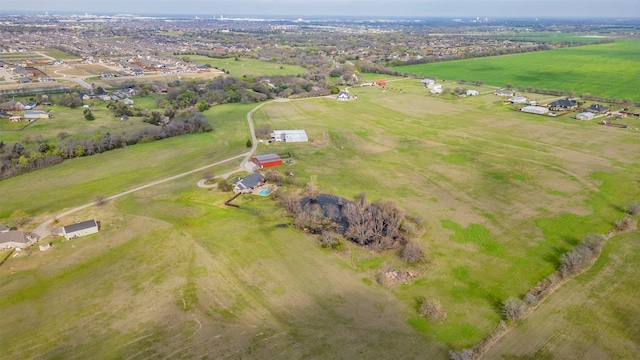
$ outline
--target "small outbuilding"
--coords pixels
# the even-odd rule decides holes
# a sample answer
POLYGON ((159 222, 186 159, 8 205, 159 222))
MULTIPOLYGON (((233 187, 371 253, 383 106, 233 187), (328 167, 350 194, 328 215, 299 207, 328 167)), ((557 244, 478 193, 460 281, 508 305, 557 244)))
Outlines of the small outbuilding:
POLYGON ((465 93, 466 96, 477 96, 479 95, 479 91, 475 90, 467 90, 465 93))
POLYGON ((350 97, 347 90, 341 90, 338 94, 336 98, 337 101, 346 101, 350 100, 350 97))
POLYGON ((548 108, 540 106, 533 106, 529 105, 531 106, 526 106, 520 109, 521 112, 536 114, 541 115, 547 114, 549 112, 548 108))
POLYGON ((576 115, 576 119, 579 120, 584 121, 591 120, 595 118, 595 114, 594 114, 590 112, 583 112, 581 113, 576 115))
POLYGON ((62 227, 63 235, 67 240, 73 239, 79 237, 94 234, 99 232, 99 227, 96 221, 93 219, 62 227))
POLYGON ((261 168, 273 167, 282 165, 282 159, 276 154, 266 154, 264 155, 253 156, 251 160, 251 161, 261 168))

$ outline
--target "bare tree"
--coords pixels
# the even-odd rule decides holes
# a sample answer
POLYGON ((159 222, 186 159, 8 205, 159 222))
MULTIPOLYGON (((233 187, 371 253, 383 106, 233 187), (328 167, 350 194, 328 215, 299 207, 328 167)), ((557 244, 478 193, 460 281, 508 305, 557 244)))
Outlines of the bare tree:
POLYGON ((419 314, 424 317, 438 324, 442 324, 447 318, 447 313, 443 309, 439 301, 434 299, 430 300, 422 299, 419 309, 419 314))
POLYGON ((284 177, 278 170, 274 169, 270 169, 265 172, 264 177, 267 182, 276 183, 282 182, 284 179, 284 177))
POLYGON ((316 185, 316 178, 315 176, 311 176, 310 181, 307 186, 303 189, 303 194, 307 197, 309 198, 312 203, 316 202, 319 194, 319 192, 316 185))
POLYGON ((458 352, 452 351, 449 352, 449 356, 450 360, 473 360, 474 356, 473 351, 470 349, 464 349, 458 352))
POLYGON ((103 194, 100 194, 96 196, 95 200, 95 204, 98 206, 104 206, 108 201, 108 200, 107 196, 103 194))
POLYGON ((24 210, 20 209, 16 210, 11 214, 9 218, 10 224, 14 227, 19 228, 29 222, 31 218, 24 210))
POLYGON ((424 252, 421 246, 418 242, 414 240, 408 241, 403 250, 401 255, 404 260, 408 263, 413 264, 411 263, 416 263, 424 260, 425 256, 424 252))
POLYGON ((505 320, 517 322, 517 321, 521 320, 525 313, 526 308, 526 304, 522 300, 511 297, 506 300, 503 305, 502 310, 502 314, 505 320))
POLYGON ((335 248, 340 245, 340 236, 337 232, 331 231, 326 231, 322 233, 321 240, 321 246, 324 248, 335 248))

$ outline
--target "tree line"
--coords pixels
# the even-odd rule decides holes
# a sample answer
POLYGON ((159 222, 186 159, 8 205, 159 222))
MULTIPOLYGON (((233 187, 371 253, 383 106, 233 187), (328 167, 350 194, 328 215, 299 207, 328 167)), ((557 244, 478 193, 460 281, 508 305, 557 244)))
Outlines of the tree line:
POLYGON ((188 134, 210 132, 213 128, 204 115, 193 110, 181 113, 165 125, 141 129, 132 134, 117 135, 108 133, 96 135, 90 138, 82 139, 69 138, 67 133, 58 133, 59 145, 47 144, 42 138, 38 138, 37 151, 29 151, 20 143, 5 144, 0 141, 0 179, 8 178, 32 171, 61 163, 66 159, 87 156, 140 143, 158 140, 188 134))

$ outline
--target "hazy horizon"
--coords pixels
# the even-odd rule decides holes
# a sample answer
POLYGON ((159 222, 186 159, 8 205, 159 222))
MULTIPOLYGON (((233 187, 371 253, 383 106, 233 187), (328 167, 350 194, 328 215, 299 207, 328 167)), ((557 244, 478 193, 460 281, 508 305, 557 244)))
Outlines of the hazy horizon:
POLYGON ((28 1, 4 0, 0 10, 0 14, 22 14, 47 13, 51 15, 60 14, 82 14, 86 13, 101 14, 174 15, 196 15, 206 18, 235 15, 240 15, 256 17, 291 16, 323 17, 328 16, 363 17, 448 17, 539 18, 640 18, 640 2, 636 0, 613 0, 609 1, 581 0, 448 0, 400 0, 396 1, 372 0, 315 0, 305 1, 283 0, 223 0, 214 2, 203 0, 185 0, 178 2, 167 0, 139 0, 134 2, 127 0, 113 0, 106 2, 91 2, 75 0, 38 0, 28 1))

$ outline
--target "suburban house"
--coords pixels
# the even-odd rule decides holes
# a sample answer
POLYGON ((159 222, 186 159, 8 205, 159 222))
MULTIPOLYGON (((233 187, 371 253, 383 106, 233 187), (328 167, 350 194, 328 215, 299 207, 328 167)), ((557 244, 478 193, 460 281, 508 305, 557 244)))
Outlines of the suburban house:
POLYGON ((569 100, 564 99, 562 100, 558 100, 553 102, 547 105, 551 108, 560 109, 573 109, 577 107, 577 104, 569 100))
POLYGON ((596 113, 602 113, 606 112, 610 110, 609 108, 600 104, 592 104, 588 109, 589 112, 596 113))
POLYGON ((590 112, 583 112, 581 113, 576 115, 576 119, 579 120, 584 121, 591 120, 595 118, 595 114, 590 112))
POLYGON ((521 112, 536 114, 541 115, 547 114, 549 111, 549 109, 545 107, 539 106, 535 106, 529 105, 531 106, 526 106, 520 109, 521 112))
POLYGON ((465 93, 466 96, 477 96, 479 95, 479 91, 475 90, 467 90, 465 93))
POLYGON ((0 224, 0 233, 2 233, 10 231, 10 227, 4 224, 0 224))
POLYGON ((36 243, 39 239, 38 235, 31 233, 13 230, 6 231, 0 232, 0 250, 8 249, 13 248, 18 248, 23 249, 28 247, 36 243))
POLYGON ((495 91, 494 94, 499 96, 512 97, 514 94, 512 90, 506 89, 499 89, 495 91))
POLYGON ((257 172, 242 178, 239 177, 234 180, 234 193, 242 193, 249 192, 260 185, 264 183, 264 178, 262 174, 257 172))
POLYGON ((48 112, 40 110, 30 110, 24 112, 24 118, 29 121, 37 119, 46 119, 50 118, 50 116, 48 112))
POLYGON ((266 155, 261 155, 251 157, 253 158, 250 160, 261 168, 273 167, 282 165, 282 159, 276 154, 264 154, 266 155))
POLYGON ((62 227, 63 236, 68 240, 87 235, 98 233, 99 227, 96 221, 93 219, 62 227))
POLYGON ((308 142, 308 137, 305 130, 274 130, 270 135, 271 139, 276 141, 295 142, 308 142))
POLYGON ((25 104, 24 109, 25 111, 29 110, 33 110, 36 106, 37 108, 38 103, 30 103, 26 105, 25 104))
POLYGON ((513 103, 511 104, 523 104, 527 102, 527 101, 526 97, 522 96, 515 96, 510 98, 506 101, 513 103))
POLYGON ((0 117, 5 118, 10 118, 12 115, 4 110, 0 110, 0 117))
POLYGON ((350 97, 347 90, 340 90, 336 98, 337 101, 346 101, 350 100, 350 97))

